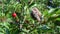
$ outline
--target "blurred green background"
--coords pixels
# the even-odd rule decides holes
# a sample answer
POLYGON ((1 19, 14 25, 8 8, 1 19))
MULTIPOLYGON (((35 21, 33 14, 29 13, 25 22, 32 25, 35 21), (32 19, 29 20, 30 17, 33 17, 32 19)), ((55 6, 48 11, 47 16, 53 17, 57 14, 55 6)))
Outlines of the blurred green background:
POLYGON ((0 34, 60 34, 60 0, 0 0, 0 34), (42 14, 42 22, 40 22, 41 24, 38 23, 38 21, 33 19, 30 14, 31 14, 32 10, 33 7, 37 7, 42 14), (14 11, 17 15, 15 19, 12 15, 14 11))

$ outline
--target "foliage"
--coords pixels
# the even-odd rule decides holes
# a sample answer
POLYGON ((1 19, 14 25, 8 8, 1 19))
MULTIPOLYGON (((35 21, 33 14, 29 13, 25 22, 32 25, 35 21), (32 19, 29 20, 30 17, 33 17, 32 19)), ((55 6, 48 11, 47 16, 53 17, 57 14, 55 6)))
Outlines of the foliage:
POLYGON ((0 34, 60 34, 60 0, 19 0, 21 1, 17 0, 0 0, 0 34), (40 22, 42 24, 39 24, 39 22, 38 21, 33 19, 30 14, 31 14, 32 10, 33 7, 37 7, 42 14, 42 22, 40 22), (14 13, 14 11, 17 15, 16 18, 12 17, 12 13, 14 13))

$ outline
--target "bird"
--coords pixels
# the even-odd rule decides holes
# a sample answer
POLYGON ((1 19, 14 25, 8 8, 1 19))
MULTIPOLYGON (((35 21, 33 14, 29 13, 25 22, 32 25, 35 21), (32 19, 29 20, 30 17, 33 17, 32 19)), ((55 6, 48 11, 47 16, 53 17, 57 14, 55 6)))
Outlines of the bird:
POLYGON ((41 17, 42 15, 40 11, 39 12, 38 8, 34 7, 32 9, 31 15, 33 19, 36 19, 39 23, 41 21, 41 17))

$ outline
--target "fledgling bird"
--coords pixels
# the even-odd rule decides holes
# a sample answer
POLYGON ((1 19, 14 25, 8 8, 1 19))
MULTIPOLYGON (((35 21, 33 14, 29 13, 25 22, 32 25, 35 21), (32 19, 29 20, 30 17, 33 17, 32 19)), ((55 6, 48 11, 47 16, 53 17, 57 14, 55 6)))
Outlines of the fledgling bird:
POLYGON ((39 22, 41 21, 42 14, 41 13, 35 6, 34 8, 32 8, 31 16, 39 22))

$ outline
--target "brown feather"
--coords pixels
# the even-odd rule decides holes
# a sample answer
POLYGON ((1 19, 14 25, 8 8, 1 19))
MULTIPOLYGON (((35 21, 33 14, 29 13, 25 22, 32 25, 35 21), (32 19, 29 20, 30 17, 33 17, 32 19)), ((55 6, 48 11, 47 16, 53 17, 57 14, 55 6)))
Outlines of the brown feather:
POLYGON ((41 21, 40 17, 42 16, 40 11, 35 7, 32 9, 32 13, 34 17, 35 19, 36 17, 36 20, 40 22, 41 21))

